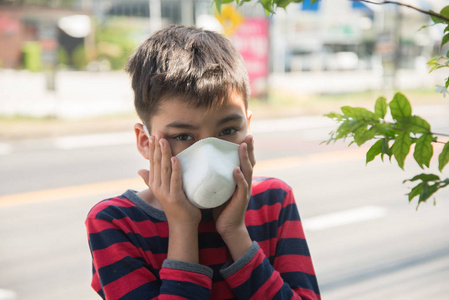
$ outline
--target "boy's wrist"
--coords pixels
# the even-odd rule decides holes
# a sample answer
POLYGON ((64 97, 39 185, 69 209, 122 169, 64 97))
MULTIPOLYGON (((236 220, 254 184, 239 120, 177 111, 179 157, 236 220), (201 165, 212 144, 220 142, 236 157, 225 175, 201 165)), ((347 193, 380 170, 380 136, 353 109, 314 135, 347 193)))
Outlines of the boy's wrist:
POLYGON ((246 253, 250 248, 252 244, 252 241, 249 235, 248 229, 244 226, 244 227, 233 230, 226 233, 221 234, 222 239, 226 244, 229 250, 234 261, 236 261, 246 253))

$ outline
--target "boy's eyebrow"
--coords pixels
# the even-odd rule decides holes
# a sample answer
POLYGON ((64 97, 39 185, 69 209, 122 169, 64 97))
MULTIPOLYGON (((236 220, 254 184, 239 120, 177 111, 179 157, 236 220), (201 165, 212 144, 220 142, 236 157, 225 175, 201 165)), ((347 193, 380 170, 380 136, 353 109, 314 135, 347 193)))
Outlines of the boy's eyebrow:
POLYGON ((239 114, 236 113, 232 114, 220 120, 217 124, 217 125, 221 125, 226 123, 230 121, 237 120, 241 120, 245 118, 239 114))
POLYGON ((175 121, 171 123, 166 125, 165 127, 168 128, 177 128, 184 129, 197 130, 198 128, 199 127, 191 124, 185 123, 184 123, 180 121, 175 121))

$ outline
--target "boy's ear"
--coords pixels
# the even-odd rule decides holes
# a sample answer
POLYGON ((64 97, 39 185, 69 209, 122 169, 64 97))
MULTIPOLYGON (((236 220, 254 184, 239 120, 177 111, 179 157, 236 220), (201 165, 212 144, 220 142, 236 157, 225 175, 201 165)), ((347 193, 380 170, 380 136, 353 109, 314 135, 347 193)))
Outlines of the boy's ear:
POLYGON ((251 121, 253 114, 254 113, 250 110, 247 110, 247 120, 248 130, 248 134, 251 134, 251 121))
POLYGON ((145 131, 142 124, 138 123, 137 122, 134 126, 134 130, 136 135, 136 142, 137 148, 139 152, 144 158, 148 160, 149 158, 149 138, 145 132, 145 131))

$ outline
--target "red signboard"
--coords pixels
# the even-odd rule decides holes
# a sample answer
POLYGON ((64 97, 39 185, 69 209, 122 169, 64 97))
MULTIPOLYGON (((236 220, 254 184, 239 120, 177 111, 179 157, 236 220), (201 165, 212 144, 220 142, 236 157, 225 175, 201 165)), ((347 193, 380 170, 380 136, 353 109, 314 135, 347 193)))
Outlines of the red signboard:
POLYGON ((244 22, 240 24, 238 28, 231 38, 233 43, 242 56, 245 61, 249 76, 253 96, 260 96, 265 94, 267 89, 267 80, 269 72, 269 21, 265 18, 246 18, 244 22))

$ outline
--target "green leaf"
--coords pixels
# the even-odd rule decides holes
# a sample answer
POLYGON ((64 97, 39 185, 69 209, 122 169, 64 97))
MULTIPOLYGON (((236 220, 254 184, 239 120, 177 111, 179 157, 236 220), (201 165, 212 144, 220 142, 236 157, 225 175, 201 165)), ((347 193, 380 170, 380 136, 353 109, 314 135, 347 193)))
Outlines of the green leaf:
POLYGON ((368 131, 367 127, 360 127, 354 134, 354 140, 357 144, 359 146, 363 145, 366 142, 374 138, 376 134, 376 131, 371 128, 368 131))
POLYGON ((262 5, 264 8, 265 12, 267 16, 271 13, 274 13, 273 6, 273 1, 271 0, 259 0, 262 5))
POLYGON ((341 114, 336 113, 332 112, 327 114, 326 114, 323 116, 330 118, 330 119, 334 119, 339 122, 343 120, 343 115, 341 114))
POLYGON ((381 153, 382 149, 383 139, 379 140, 371 146, 366 155, 366 163, 367 165, 370 161, 374 160, 375 157, 381 153))
POLYGON ((432 135, 428 134, 424 134, 419 138, 417 139, 415 147, 414 156, 415 159, 418 164, 422 169, 424 164, 428 168, 430 163, 431 158, 433 155, 433 151, 432 142, 433 138, 432 135))
MULTIPOLYGON (((445 23, 443 22, 445 21, 435 16, 430 16, 432 20, 435 24, 441 23, 445 23)), ((431 10, 428 12, 435 13, 436 13, 435 11, 431 10)))
POLYGON ((420 183, 414 187, 412 189, 408 195, 409 203, 415 197, 421 194, 423 186, 423 184, 422 182, 420 183))
POLYGON ((364 120, 377 121, 379 117, 374 113, 364 108, 358 107, 343 106, 342 108, 341 106, 341 111, 347 116, 354 119, 364 120))
POLYGON ((422 133, 424 134, 431 133, 431 128, 429 123, 425 120, 418 116, 408 116, 404 117, 401 117, 397 118, 397 122, 395 127, 403 130, 412 132, 416 134, 417 133, 422 133))
POLYGON ((449 18, 449 6, 445 6, 447 7, 442 8, 440 12, 440 16, 441 15, 444 17, 449 18))
POLYGON ((417 175, 412 178, 413 179, 408 179, 403 182, 409 181, 413 181, 420 180, 424 182, 435 181, 439 181, 440 179, 439 175, 431 174, 422 173, 422 174, 417 175))
POLYGON ((387 102, 385 98, 384 97, 380 97, 376 100, 375 107, 375 113, 378 117, 382 119, 385 117, 387 110, 387 102))
POLYGON ((220 0, 214 0, 217 12, 221 15, 221 11, 222 13, 221 9, 222 1, 220 0))
POLYGON ((449 43, 449 34, 447 34, 443 36, 441 44, 440 48, 441 47, 443 47, 448 41, 449 43))
POLYGON ((449 161, 449 142, 446 142, 446 143, 443 148, 442 152, 440 153, 438 161, 439 161, 439 165, 438 167, 440 172, 442 172, 443 169, 449 161))
POLYGON ((397 120, 402 117, 411 116, 411 112, 412 112, 411 106, 408 100, 403 94, 398 92, 399 93, 396 93, 393 99, 389 104, 391 112, 393 119, 397 120))
POLYGON ((389 157, 391 161, 391 154, 392 156, 391 148, 389 146, 389 140, 385 138, 384 137, 382 144, 381 158, 383 162, 383 155, 385 154, 389 156, 389 157))
POLYGON ((277 0, 276 2, 276 6, 279 7, 286 9, 285 8, 293 1, 291 0, 277 0))
POLYGON ((401 169, 404 169, 404 163, 405 159, 408 154, 409 153, 411 144, 410 135, 408 132, 401 132, 396 138, 395 142, 392 146, 391 150, 398 164, 401 169))

